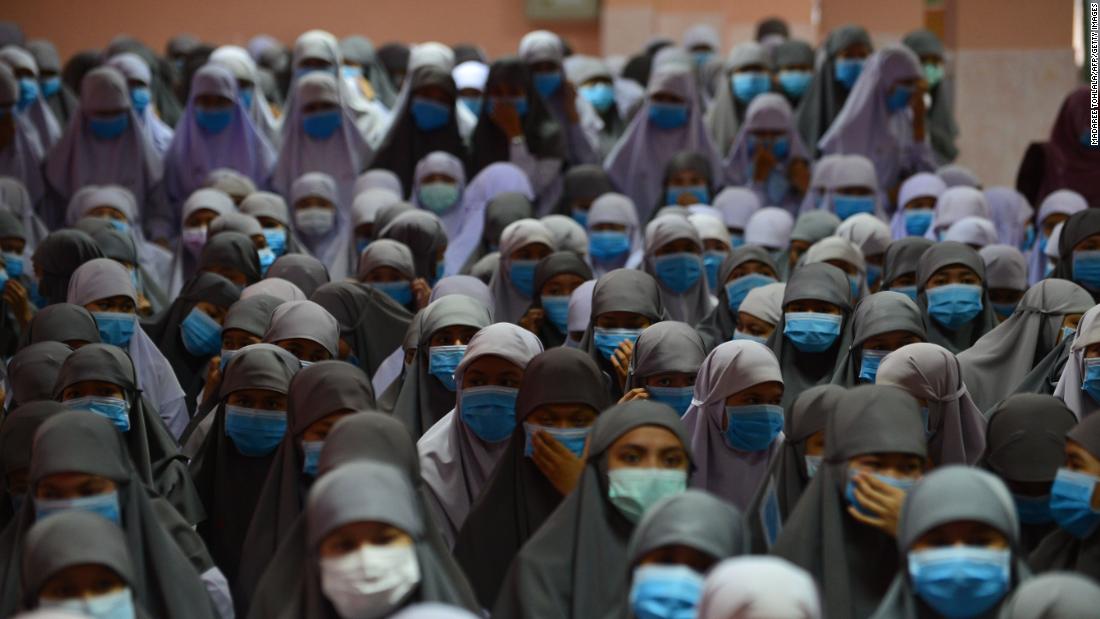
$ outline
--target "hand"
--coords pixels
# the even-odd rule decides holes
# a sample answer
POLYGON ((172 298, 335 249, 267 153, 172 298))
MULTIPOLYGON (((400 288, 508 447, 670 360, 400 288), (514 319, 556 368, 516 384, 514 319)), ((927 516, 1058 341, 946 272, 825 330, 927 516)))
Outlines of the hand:
POLYGON ((649 399, 649 392, 643 387, 638 387, 625 392, 618 402, 618 404, 635 400, 649 399))
POLYGON ((563 79, 562 91, 563 97, 563 104, 565 116, 568 122, 573 125, 577 125, 580 119, 576 107, 576 89, 572 82, 563 79))
POLYGON ((25 328, 33 318, 34 311, 30 302, 28 293, 25 287, 17 280, 13 279, 9 279, 4 287, 2 298, 11 310, 14 316, 21 327, 25 328))
POLYGON ((513 139, 523 134, 522 126, 520 117, 513 103, 496 100, 493 104, 493 108, 490 114, 490 118, 495 125, 504 133, 509 140, 513 139))
POLYGON ((533 448, 532 459, 536 466, 562 495, 568 495, 576 486, 584 466, 587 453, 587 443, 584 455, 580 459, 555 439, 544 432, 538 431, 532 437, 533 448))
POLYGON ((623 340, 613 354, 610 360, 619 380, 620 388, 625 387, 630 365, 630 360, 632 356, 634 345, 632 341, 628 340, 623 340))
POLYGON ((212 385, 216 385, 220 381, 221 375, 220 369, 221 355, 213 356, 209 361, 206 373, 205 386, 209 389, 212 385))
POLYGON ((902 505, 906 497, 905 491, 880 480, 865 472, 859 472, 855 478, 855 496, 862 507, 873 515, 867 515, 859 511, 853 506, 848 506, 848 513, 858 521, 886 532, 892 537, 896 537, 898 522, 902 505))
POLYGON ((150 301, 144 294, 139 292, 138 297, 137 310, 139 315, 144 316, 152 316, 152 306, 150 301))
POLYGON ((519 326, 537 335, 541 329, 545 319, 545 310, 538 308, 530 308, 518 321, 519 326))
POLYGON ((923 141, 925 137, 925 130, 926 110, 924 96, 927 91, 927 83, 923 80, 919 80, 910 99, 910 106, 913 117, 913 139, 917 142, 923 141))
POLYGON ((414 298, 415 304, 418 310, 424 308, 429 304, 431 293, 431 288, 427 281, 423 278, 417 278, 412 281, 411 286, 414 298))
POLYGON ((788 178, 791 184, 796 189, 798 196, 803 196, 808 190, 811 179, 811 175, 808 163, 804 159, 798 158, 792 160, 788 166, 788 178))
POLYGON ((762 182, 766 180, 777 163, 777 159, 769 148, 758 147, 753 159, 754 163, 754 181, 758 182, 762 182))

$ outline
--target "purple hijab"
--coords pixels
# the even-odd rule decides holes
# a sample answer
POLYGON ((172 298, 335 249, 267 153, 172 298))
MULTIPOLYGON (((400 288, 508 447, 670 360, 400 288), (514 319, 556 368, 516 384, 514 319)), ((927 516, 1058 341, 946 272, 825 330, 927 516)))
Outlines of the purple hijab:
MULTIPOLYGON (((155 103, 151 101, 139 116, 142 122, 142 128, 153 144, 158 153, 162 158, 166 155, 173 138, 174 130, 162 121, 155 110, 155 103)), ((147 88, 151 88, 152 82, 152 74, 148 65, 141 57, 134 53, 128 52, 112 57, 106 65, 116 68, 123 74, 127 80, 141 82, 147 88)))
POLYGON ((802 198, 790 192, 787 180, 788 165, 797 158, 809 162, 812 158, 794 125, 791 107, 784 96, 776 93, 764 93, 754 98, 748 106, 744 120, 723 163, 727 181, 733 185, 750 186, 764 204, 783 207, 793 214, 799 209, 802 198), (778 178, 784 191, 776 191, 771 187, 776 184, 770 178, 763 182, 756 182, 753 177, 753 159, 754 153, 750 152, 750 136, 752 131, 781 131, 790 143, 789 154, 772 169, 772 177, 778 178))
MULTIPOLYGON (((0 176, 14 178, 24 185, 36 204, 45 192, 40 167, 45 154, 45 150, 33 126, 25 115, 20 114, 16 116, 15 131, 11 144, 0 152, 0 176)), ((19 96, 19 87, 13 71, 6 64, 0 63, 0 106, 15 106, 19 96)))

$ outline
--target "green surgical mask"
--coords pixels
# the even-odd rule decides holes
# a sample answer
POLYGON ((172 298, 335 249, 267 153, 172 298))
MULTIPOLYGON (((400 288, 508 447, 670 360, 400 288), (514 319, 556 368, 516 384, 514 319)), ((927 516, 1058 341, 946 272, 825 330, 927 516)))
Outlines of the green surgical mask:
POLYGON ((941 64, 935 63, 923 64, 923 69, 926 80, 930 88, 936 86, 944 78, 944 66, 941 64))
POLYGON ((647 510, 663 498, 684 492, 687 486, 687 472, 683 470, 643 468, 624 468, 609 471, 609 499, 624 516, 632 522, 637 523, 647 510))

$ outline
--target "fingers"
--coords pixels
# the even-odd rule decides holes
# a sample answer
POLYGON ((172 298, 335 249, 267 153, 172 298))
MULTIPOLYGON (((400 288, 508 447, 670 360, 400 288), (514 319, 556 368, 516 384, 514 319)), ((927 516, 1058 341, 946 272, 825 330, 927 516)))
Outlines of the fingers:
POLYGON ((649 399, 649 393, 643 386, 626 391, 619 402, 621 403, 639 399, 649 399))
POLYGON ((868 516, 861 512, 853 506, 849 506, 847 509, 848 512, 853 518, 862 523, 873 527, 880 528, 885 524, 883 520, 874 517, 868 516))
POLYGON ((888 511, 888 506, 882 499, 880 494, 868 490, 866 486, 857 481, 854 494, 858 502, 866 511, 870 511, 877 515, 881 515, 888 511))

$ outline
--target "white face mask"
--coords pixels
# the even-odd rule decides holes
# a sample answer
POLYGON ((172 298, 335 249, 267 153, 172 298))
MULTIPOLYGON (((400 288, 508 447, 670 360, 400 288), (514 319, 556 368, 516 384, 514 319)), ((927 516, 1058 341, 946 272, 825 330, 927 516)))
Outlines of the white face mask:
POLYGON ((364 545, 356 550, 341 556, 320 559, 321 583, 323 593, 333 605, 342 619, 372 619, 386 615, 400 604, 419 583, 421 578, 414 544, 397 546, 378 546, 364 545))
POLYGON ((335 210, 327 208, 308 208, 295 211, 295 221, 297 229, 305 235, 310 236, 317 237, 325 235, 333 229, 335 222, 335 210))
POLYGON ((207 228, 204 226, 197 226, 195 227, 184 227, 181 236, 184 247, 192 254, 197 256, 201 251, 205 244, 207 239, 207 228))

